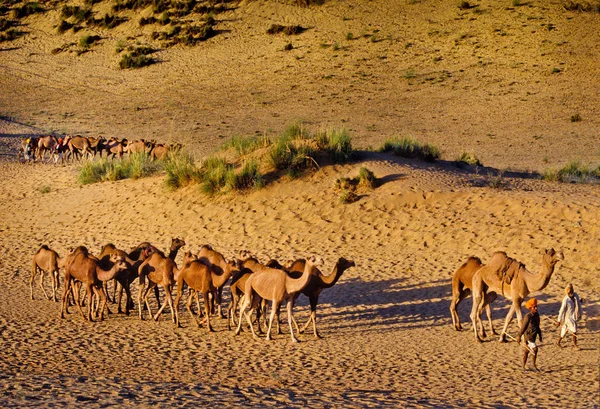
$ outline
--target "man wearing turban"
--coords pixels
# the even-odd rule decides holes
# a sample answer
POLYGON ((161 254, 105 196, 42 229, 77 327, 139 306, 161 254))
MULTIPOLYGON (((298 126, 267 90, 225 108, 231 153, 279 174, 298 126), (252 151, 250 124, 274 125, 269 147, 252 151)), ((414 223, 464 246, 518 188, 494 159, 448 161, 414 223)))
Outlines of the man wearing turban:
POLYGON ((532 298, 527 301, 525 305, 529 312, 524 318, 517 339, 520 340, 522 335, 525 343, 522 360, 522 365, 525 370, 526 364, 530 352, 532 355, 533 368, 538 372, 539 370, 536 365, 538 347, 536 343, 536 339, 539 335, 539 340, 542 341, 542 333, 540 327, 540 317, 537 311, 537 305, 538 303, 536 298, 532 298))

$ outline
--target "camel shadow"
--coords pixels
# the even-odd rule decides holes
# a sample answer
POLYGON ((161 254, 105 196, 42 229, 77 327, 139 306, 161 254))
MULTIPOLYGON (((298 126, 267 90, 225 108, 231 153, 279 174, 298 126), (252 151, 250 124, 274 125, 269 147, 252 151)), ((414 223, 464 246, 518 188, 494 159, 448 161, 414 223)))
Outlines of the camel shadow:
MULTIPOLYGON (((449 305, 450 289, 449 280, 441 280, 412 284, 406 283, 407 279, 394 279, 375 281, 364 281, 359 278, 351 278, 323 291, 320 296, 317 312, 327 310, 324 314, 332 327, 339 328, 358 328, 362 331, 377 331, 394 330, 400 327, 431 327, 431 320, 435 326, 448 324, 449 315, 448 309, 449 305)), ((296 302, 295 315, 302 317, 308 310, 308 297, 300 296, 296 302)))

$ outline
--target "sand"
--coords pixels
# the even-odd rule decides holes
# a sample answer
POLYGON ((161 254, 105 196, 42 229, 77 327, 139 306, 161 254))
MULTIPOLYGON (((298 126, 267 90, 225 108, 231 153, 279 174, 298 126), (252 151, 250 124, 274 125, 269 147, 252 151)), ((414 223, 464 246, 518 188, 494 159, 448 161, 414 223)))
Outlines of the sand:
MULTIPOLYGON (((565 13, 558 4, 509 7, 499 1, 482 2, 480 15, 443 2, 357 2, 346 6, 332 1, 319 8, 297 8, 283 3, 243 2, 220 20, 221 35, 194 49, 177 47, 159 51, 163 62, 142 70, 119 71, 113 45, 131 29, 130 25, 112 33, 93 51, 79 56, 49 52, 69 39, 57 35, 39 15, 28 18, 33 34, 19 39, 11 49, 3 43, 0 90, 0 407, 136 406, 185 407, 200 405, 302 407, 549 407, 596 408, 600 405, 598 248, 600 233, 598 185, 549 183, 511 170, 542 170, 577 159, 597 165, 598 129, 598 13, 565 13), (70 247, 85 245, 96 255, 107 242, 127 250, 145 240, 165 250, 174 236, 187 241, 181 253, 209 243, 229 260, 245 249, 264 261, 318 255, 326 261, 322 270, 329 274, 339 256, 355 260, 356 266, 346 271, 335 286, 322 292, 316 318, 322 340, 307 332, 293 345, 286 324, 271 342, 228 331, 225 319, 213 320, 214 334, 196 326, 181 305, 182 328, 175 328, 167 309, 158 322, 115 313, 103 322, 85 322, 75 310, 60 320, 58 303, 46 300, 36 284, 32 301, 29 292, 32 255, 45 243, 64 257, 70 247), (163 142, 181 142, 191 153, 204 156, 233 134, 276 133, 299 118, 314 130, 329 126, 349 128, 358 149, 378 146, 392 135, 412 135, 441 147, 444 159, 433 165, 365 150, 359 161, 327 167, 297 180, 281 180, 259 191, 207 198, 194 185, 171 193, 164 188, 164 176, 80 186, 77 182, 78 165, 22 164, 15 157, 21 137, 49 132, 156 139, 163 142), (503 250, 537 273, 543 252, 550 247, 565 252, 546 289, 531 295, 539 299, 543 339, 536 373, 520 368, 521 349, 515 342, 499 343, 494 335, 477 344, 469 321, 470 297, 458 307, 465 331, 453 331, 449 310, 452 273, 471 255, 486 261, 494 251, 503 250), (554 325, 565 286, 570 281, 585 302, 579 337, 580 351, 555 346, 559 331, 554 325), (333 183, 341 176, 355 176, 362 165, 372 170, 382 183, 352 204, 341 204, 333 183), (270 23, 300 24, 310 29, 298 37, 266 36, 270 23), (474 151, 487 167, 477 171, 455 167, 451 162, 462 151, 474 151), (504 170, 502 188, 491 188, 489 174, 504 170), (380 36, 346 40, 346 32, 362 33, 380 36), (281 50, 289 40, 295 45, 291 54, 281 50), (578 112, 584 120, 573 124, 568 118, 578 112)), ((501 297, 493 305, 495 327, 500 330, 510 303, 501 297)), ((307 299, 301 295, 294 312, 303 324, 310 313, 307 299)), ((513 335, 519 330, 514 320, 508 331, 513 335)))

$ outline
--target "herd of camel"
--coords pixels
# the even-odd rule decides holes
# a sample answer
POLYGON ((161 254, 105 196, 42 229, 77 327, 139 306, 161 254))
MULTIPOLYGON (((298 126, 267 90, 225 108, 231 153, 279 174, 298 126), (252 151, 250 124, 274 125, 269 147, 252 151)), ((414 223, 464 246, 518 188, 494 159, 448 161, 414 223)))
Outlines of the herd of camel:
POLYGON ((21 144, 22 153, 25 161, 51 161, 55 163, 84 158, 93 159, 97 154, 101 157, 114 158, 122 158, 124 154, 130 155, 138 153, 146 153, 152 159, 166 159, 170 152, 179 152, 182 148, 182 144, 165 144, 154 141, 120 139, 112 137, 108 139, 101 137, 85 137, 80 135, 59 137, 51 135, 22 139, 21 144))
POLYGON ((179 304, 184 291, 188 288, 186 307, 199 328, 204 322, 208 331, 213 331, 210 320, 213 315, 224 317, 221 306, 223 287, 229 282, 231 301, 227 309, 228 329, 232 329, 231 324, 236 325, 235 334, 240 334, 244 316, 254 337, 258 336, 254 329, 255 323, 262 334, 261 319, 265 322, 267 302, 271 301, 271 310, 266 337, 269 341, 275 318, 279 334, 279 309, 285 301, 292 342, 298 342, 291 324, 293 323, 298 334, 305 331, 312 321, 314 337, 321 338, 316 327, 316 309, 321 291, 334 285, 347 268, 355 266, 354 261, 340 258, 329 275, 324 275, 317 267, 323 265, 323 259, 314 257, 292 261, 283 266, 273 259, 263 264, 246 251, 240 252, 239 258, 227 261, 223 255, 208 245, 203 245, 197 255, 189 251, 185 253, 182 265, 178 267, 175 260, 178 252, 186 243, 183 239, 173 238, 167 255, 146 241, 127 252, 116 248, 113 244, 105 245, 98 256, 93 256, 84 245, 74 249, 62 259, 56 251, 43 244, 33 257, 30 286, 32 299, 34 299, 34 279, 40 274, 39 284, 46 298, 56 301, 59 284, 59 269, 64 270, 64 284, 60 307, 60 317, 64 318, 70 304, 75 304, 85 320, 104 319, 105 312, 109 313, 107 284, 112 281, 114 285, 113 301, 117 304, 118 313, 122 313, 122 292, 126 294, 124 309, 127 316, 133 303, 130 287, 134 280, 139 280, 137 301, 139 317, 142 321, 146 310, 156 322, 166 307, 170 308, 172 321, 179 327, 179 304), (301 293, 309 298, 311 313, 306 325, 300 329, 293 317, 292 311, 296 300, 301 293), (148 298, 153 289, 160 308, 153 316, 148 298), (46 274, 52 277, 52 297, 45 291, 44 280, 46 274), (204 317, 202 321, 197 320, 191 308, 195 298, 197 306, 197 315, 204 317), (85 290, 86 314, 82 310, 81 287, 85 290), (164 289, 165 298, 161 305, 158 290, 159 286, 164 289), (204 311, 201 312, 199 298, 202 294, 204 311), (172 296, 174 286, 176 290, 175 301, 172 296))
MULTIPOLYGON (((127 316, 133 303, 130 287, 134 280, 139 279, 137 303, 139 318, 143 320, 146 309, 154 320, 158 320, 166 306, 170 308, 172 321, 179 327, 179 304, 184 291, 188 287, 186 308, 199 328, 204 323, 209 331, 213 331, 210 319, 213 315, 224 316, 221 306, 223 287, 229 282, 231 297, 226 316, 229 330, 234 323, 236 335, 240 333, 244 316, 253 335, 257 337, 254 326, 262 333, 261 320, 266 321, 267 300, 272 302, 266 337, 270 341, 274 319, 280 334, 279 309, 285 301, 292 342, 297 342, 292 323, 300 334, 312 323, 314 336, 320 338, 316 325, 316 309, 321 291, 334 285, 348 268, 355 266, 355 261, 339 258, 330 275, 325 275, 317 268, 323 264, 323 259, 313 257, 287 262, 285 266, 272 259, 263 264, 248 252, 242 251, 237 258, 227 261, 224 256, 209 245, 203 245, 197 255, 189 251, 185 253, 182 266, 178 267, 175 260, 179 250, 186 244, 182 239, 173 238, 167 255, 149 243, 144 242, 127 252, 118 249, 112 244, 104 245, 98 257, 92 256, 86 247, 80 246, 63 258, 44 244, 33 257, 30 286, 32 299, 34 299, 34 279, 41 272, 39 284, 46 298, 56 301, 59 282, 59 269, 64 269, 64 287, 60 305, 60 315, 62 319, 70 304, 74 302, 85 320, 103 319, 105 312, 109 313, 107 283, 113 281, 113 300, 117 305, 118 313, 122 313, 122 292, 126 294, 124 309, 127 316), (310 318, 300 330, 292 314, 295 301, 301 294, 308 296, 310 304, 310 318), (148 298, 153 288, 160 309, 153 316, 148 298), (44 289, 44 278, 48 273, 52 279, 52 298, 44 289), (83 313, 80 291, 85 286, 87 314, 83 313), (191 308, 196 299, 197 315, 204 317, 202 321, 197 320, 191 308), (164 288, 165 298, 161 305, 158 287, 164 288), (204 313, 200 309, 199 295, 203 297, 204 313), (176 290, 175 301, 172 296, 174 286, 176 290)), ((452 274, 452 300, 450 306, 453 328, 458 331, 463 330, 456 308, 468 295, 472 294, 471 322, 478 343, 486 336, 481 317, 482 311, 486 310, 491 333, 497 335, 493 327, 490 304, 500 295, 510 300, 511 304, 500 337, 501 343, 506 340, 508 327, 515 314, 520 327, 522 319, 521 304, 530 293, 543 290, 549 283, 557 262, 564 259, 563 252, 546 249, 543 254, 539 273, 532 273, 521 263, 500 251, 494 253, 486 265, 478 257, 471 257, 452 274)))

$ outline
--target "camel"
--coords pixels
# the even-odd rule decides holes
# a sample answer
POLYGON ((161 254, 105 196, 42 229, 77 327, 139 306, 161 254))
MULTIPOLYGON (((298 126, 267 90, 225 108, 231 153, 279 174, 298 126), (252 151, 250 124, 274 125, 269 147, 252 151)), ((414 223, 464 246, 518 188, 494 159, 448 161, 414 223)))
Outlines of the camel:
POLYGON ((104 145, 104 150, 107 154, 107 158, 112 155, 112 159, 116 158, 121 159, 123 155, 125 147, 128 144, 127 139, 119 140, 113 137, 111 137, 104 145))
MULTIPOLYGON (((292 305, 301 293, 309 298, 311 312, 310 317, 304 326, 299 332, 301 333, 306 330, 311 322, 313 323, 313 330, 315 338, 321 338, 316 327, 316 309, 318 302, 319 296, 323 289, 329 288, 336 284, 341 275, 348 269, 356 265, 354 261, 340 257, 334 267, 331 273, 327 276, 323 275, 319 269, 315 268, 310 276, 308 284, 300 291, 295 294, 291 300, 292 305)), ((293 278, 299 278, 305 269, 306 265, 306 260, 300 259, 295 261, 289 269, 289 275, 293 278)), ((294 325, 298 328, 294 319, 294 325)))
MULTIPOLYGON (((450 310, 454 329, 457 331, 462 331, 462 327, 460 321, 457 311, 458 305, 467 297, 471 294, 472 283, 472 279, 475 273, 484 265, 478 257, 469 257, 467 261, 459 267, 459 268, 452 276, 452 300, 450 306, 450 310)), ((487 265, 496 265, 502 270, 506 270, 512 260, 507 256, 505 252, 498 251, 493 254, 487 265)), ((497 293, 490 291, 486 293, 485 308, 488 319, 490 330, 496 336, 497 334, 493 326, 491 308, 490 304, 497 298, 497 293)))
POLYGON ((114 279, 115 283, 114 287, 116 291, 118 283, 118 291, 117 312, 122 313, 121 303, 123 290, 126 294, 125 314, 129 315, 130 307, 132 303, 132 298, 130 288, 131 283, 138 277, 138 269, 141 263, 149 257, 154 248, 148 243, 143 243, 138 247, 135 248, 128 254, 123 251, 118 249, 110 242, 102 248, 99 258, 101 260, 107 261, 113 253, 122 257, 127 262, 127 269, 118 273, 114 279))
POLYGON ((32 266, 32 272, 30 284, 31 294, 31 299, 34 300, 33 287, 35 277, 38 272, 40 272, 40 280, 39 284, 47 300, 52 299, 53 301, 57 301, 56 294, 59 284, 59 264, 61 264, 61 260, 57 252, 51 249, 46 245, 42 245, 33 257, 32 266), (44 285, 44 278, 47 273, 49 273, 52 279, 52 298, 47 294, 44 285))
POLYGON ((42 136, 38 138, 36 153, 36 158, 41 160, 45 160, 45 153, 48 152, 51 154, 53 153, 58 145, 58 140, 55 136, 51 135, 45 135, 47 136, 42 136))
MULTIPOLYGON (((202 262, 210 266, 217 276, 227 275, 228 279, 232 275, 237 268, 236 263, 232 261, 233 262, 228 263, 222 254, 216 251, 209 245, 203 245, 198 254, 198 259, 202 262)), ((226 282, 225 280, 220 286, 215 285, 215 301, 217 305, 217 315, 224 319, 225 317, 222 311, 222 293, 223 287, 226 282)))
POLYGON ((83 318, 89 321, 93 321, 92 312, 92 296, 94 293, 100 297, 100 314, 99 319, 103 321, 103 313, 106 303, 106 297, 102 287, 102 283, 111 279, 120 271, 124 270, 128 267, 125 261, 120 255, 113 255, 109 257, 113 267, 108 269, 103 266, 98 259, 82 251, 74 254, 72 258, 65 267, 65 281, 61 306, 60 317, 64 319, 64 313, 67 307, 68 295, 74 280, 78 280, 86 286, 87 302, 88 306, 87 317, 83 313, 78 297, 76 297, 76 303, 83 318))
MULTIPOLYGON (((175 309, 176 325, 180 327, 178 315, 178 308, 180 299, 183 291, 184 283, 197 294, 201 293, 204 301, 205 320, 209 333, 214 331, 210 323, 211 309, 211 302, 209 298, 209 294, 214 293, 217 288, 222 287, 233 273, 234 269, 226 269, 226 272, 219 268, 216 271, 213 266, 206 264, 199 259, 189 253, 184 261, 184 267, 176 273, 177 290, 177 294, 175 302, 175 309)), ((191 306, 193 299, 191 291, 186 304, 187 309, 192 316, 191 306)), ((194 318, 198 328, 202 325, 194 318)))
POLYGON ((93 157, 95 157, 96 153, 99 153, 101 158, 102 149, 103 151, 104 147, 105 143, 106 145, 106 140, 105 138, 100 136, 96 138, 92 137, 87 137, 90 149, 92 152, 93 157))
POLYGON ((67 136, 62 144, 66 144, 70 155, 72 159, 80 158, 78 159, 83 159, 85 154, 86 155, 91 158, 93 155, 92 149, 89 141, 87 138, 80 135, 78 135, 71 137, 67 136))
POLYGON ((177 238, 173 238, 171 243, 169 256, 167 258, 162 251, 157 250, 150 255, 150 257, 143 261, 138 269, 139 281, 139 289, 138 300, 139 316, 143 321, 143 304, 145 304, 151 316, 152 316, 151 310, 147 298, 150 290, 158 285, 162 286, 165 290, 166 298, 156 314, 153 318, 156 322, 167 304, 171 309, 172 322, 176 321, 171 292, 172 287, 175 282, 174 275, 177 268, 175 260, 178 250, 185 245, 185 241, 177 238), (148 277, 148 287, 145 289, 145 281, 148 277))
POLYGON ((478 342, 482 341, 478 330, 481 326, 481 313, 486 304, 486 294, 492 291, 503 296, 512 301, 511 306, 505 320, 504 326, 499 338, 499 342, 505 342, 507 329, 516 312, 519 328, 522 321, 521 303, 530 293, 543 290, 548 284, 554 271, 557 262, 564 259, 564 254, 551 248, 544 251, 540 270, 538 274, 529 272, 523 264, 508 257, 508 264, 491 263, 479 269, 473 277, 472 288, 473 304, 471 314, 471 318, 475 335, 478 342))
MULTIPOLYGON (((304 272, 299 279, 290 278, 285 271, 267 267, 259 268, 247 279, 245 287, 245 293, 240 312, 238 324, 235 334, 238 335, 241 330, 242 319, 245 313, 246 308, 254 305, 254 298, 258 295, 263 299, 272 301, 272 307, 266 339, 270 341, 272 325, 276 314, 280 306, 283 301, 288 301, 287 305, 288 321, 292 342, 299 342, 295 336, 292 327, 292 321, 293 317, 292 313, 293 307, 292 297, 298 292, 303 290, 308 283, 314 267, 319 266, 323 264, 323 259, 312 257, 306 261, 304 272)), ((257 337, 251 322, 249 313, 245 315, 254 337, 257 337)))

